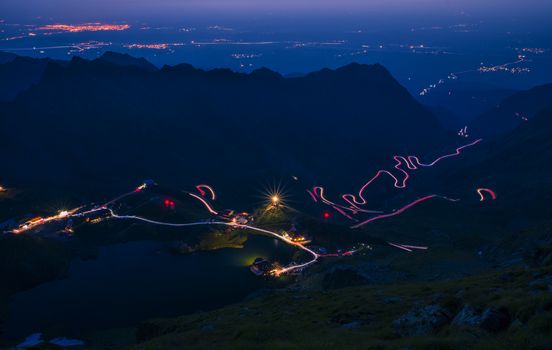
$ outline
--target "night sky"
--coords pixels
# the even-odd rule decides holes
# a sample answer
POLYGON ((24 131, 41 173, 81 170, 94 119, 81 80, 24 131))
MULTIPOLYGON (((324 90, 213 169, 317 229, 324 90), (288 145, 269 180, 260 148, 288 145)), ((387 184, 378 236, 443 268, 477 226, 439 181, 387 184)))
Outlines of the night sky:
POLYGON ((175 17, 200 14, 204 16, 242 16, 280 14, 293 17, 299 15, 335 15, 367 13, 382 15, 415 14, 420 16, 464 14, 489 18, 545 18, 552 8, 552 2, 540 0, 447 0, 343 0, 339 1, 323 0, 281 0, 277 1, 259 0, 126 0, 91 0, 3 0, 0 5, 0 12, 5 19, 18 19, 36 17, 76 20, 93 17, 101 19, 161 16, 175 17))

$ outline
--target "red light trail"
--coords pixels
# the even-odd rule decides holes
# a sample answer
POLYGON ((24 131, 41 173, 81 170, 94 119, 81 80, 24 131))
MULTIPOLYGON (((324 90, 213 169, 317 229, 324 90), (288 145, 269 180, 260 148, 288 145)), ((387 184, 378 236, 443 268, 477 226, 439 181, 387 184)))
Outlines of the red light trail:
POLYGON ((202 184, 198 185, 196 187, 203 197, 206 193, 204 189, 206 189, 210 192, 211 196, 211 200, 215 200, 216 198, 215 193, 212 187, 208 185, 202 184))
POLYGON ((493 190, 486 188, 479 188, 476 190, 480 197, 480 201, 485 201, 486 199, 484 193, 488 193, 491 196, 492 200, 496 200, 497 196, 495 192, 493 190))
POLYGON ((352 228, 357 228, 374 221, 397 215, 411 207, 428 199, 438 197, 450 200, 452 199, 436 195, 430 195, 417 200, 398 210, 392 213, 385 214, 381 211, 367 209, 359 207, 369 204, 364 195, 365 190, 384 174, 392 178, 394 187, 400 189, 406 188, 410 175, 409 171, 416 170, 423 167, 432 167, 441 161, 448 158, 459 156, 464 149, 474 146, 483 140, 478 138, 477 140, 459 147, 452 153, 443 155, 428 163, 424 163, 416 156, 393 156, 395 163, 394 167, 401 175, 400 177, 395 175, 391 171, 383 169, 378 170, 376 174, 361 187, 357 195, 349 194, 344 194, 340 197, 349 205, 341 205, 328 200, 325 196, 323 187, 315 186, 312 191, 307 191, 312 199, 317 203, 319 198, 321 202, 331 207, 345 217, 353 221, 359 221, 345 212, 349 212, 355 215, 359 213, 372 214, 382 214, 361 222, 352 226, 352 228))
POLYGON ((418 199, 395 211, 391 213, 376 216, 354 225, 350 228, 358 228, 368 223, 398 215, 418 204, 430 199, 435 198, 442 198, 451 201, 456 201, 451 199, 437 195, 433 194, 418 199))
POLYGON ((189 193, 189 195, 197 199, 204 204, 204 205, 211 214, 217 215, 218 213, 218 212, 214 210, 206 200, 199 196, 195 194, 191 193, 189 193))
POLYGON ((312 191, 308 190, 307 189, 307 193, 310 195, 314 202, 318 202, 318 200, 316 196, 312 191))
POLYGON ((207 209, 211 214, 218 215, 218 212, 212 208, 212 206, 203 198, 201 197, 205 197, 206 193, 205 188, 210 194, 210 196, 211 200, 215 200, 216 198, 215 192, 211 186, 203 184, 201 184, 196 186, 196 190, 197 189, 201 195, 201 196, 191 193, 187 193, 191 196, 199 200, 207 209))
MULTIPOLYGON (((345 194, 341 197, 349 206, 336 204, 325 197, 324 188, 319 186, 307 191, 315 203, 319 201, 329 206, 348 219, 359 222, 350 227, 354 229, 361 227, 369 223, 399 215, 418 204, 433 198, 439 198, 451 201, 457 200, 434 194, 429 195, 419 198, 397 210, 386 214, 381 211, 360 208, 368 203, 364 195, 365 190, 381 176, 385 174, 392 178, 394 187, 400 189, 406 188, 411 171, 424 167, 432 167, 442 160, 460 155, 463 149, 476 145, 483 140, 479 139, 457 148, 453 153, 443 155, 428 163, 424 163, 416 156, 393 156, 395 162, 394 169, 402 175, 397 177, 392 171, 381 169, 367 182, 361 187, 356 196, 352 194, 345 194), (351 216, 359 213, 370 214, 379 214, 360 222, 351 216)), ((204 225, 219 225, 245 229, 267 234, 308 253, 312 256, 309 261, 299 264, 294 264, 271 271, 276 276, 302 269, 316 262, 320 257, 341 256, 353 255, 354 250, 332 254, 319 254, 301 243, 297 242, 285 235, 261 228, 249 225, 245 222, 236 221, 234 217, 231 221, 211 221, 207 220, 187 223, 170 223, 153 220, 133 215, 118 215, 109 206, 128 196, 142 192, 155 183, 151 180, 146 180, 145 182, 130 192, 124 194, 102 205, 86 211, 79 212, 82 207, 67 211, 61 211, 56 215, 44 218, 40 217, 28 221, 10 232, 19 234, 50 222, 64 220, 74 217, 83 217, 101 211, 107 211, 107 218, 135 220, 157 225, 176 227, 184 227, 204 225)), ((207 200, 216 200, 215 190, 210 186, 203 183, 195 187, 200 194, 187 193, 192 197, 200 201, 211 214, 218 215, 218 213, 207 200)), ((387 242, 389 246, 409 252, 416 250, 428 250, 426 246, 409 245, 387 242)), ((497 195, 492 190, 480 187, 477 191, 482 201, 486 200, 484 193, 489 194, 494 201, 497 195)), ((276 194, 271 194, 272 207, 279 207, 280 197, 276 194)), ((164 203, 167 208, 173 209, 176 202, 165 198, 164 203)), ((331 216, 329 211, 323 211, 323 220, 329 220, 331 216)))
MULTIPOLYGON (((267 234, 308 253, 312 258, 304 263, 298 264, 293 263, 285 267, 276 269, 271 272, 275 277, 288 273, 305 268, 317 262, 319 258, 324 257, 350 256, 359 250, 350 250, 333 254, 319 254, 302 243, 295 241, 285 234, 281 234, 265 229, 233 221, 213 221, 207 220, 185 223, 172 223, 159 221, 133 215, 119 215, 109 206, 126 197, 143 191, 150 186, 153 182, 149 180, 132 191, 119 196, 103 205, 84 211, 78 212, 84 207, 79 207, 74 209, 61 211, 56 215, 44 218, 40 217, 28 221, 11 231, 13 234, 20 234, 50 222, 56 221, 67 220, 74 217, 84 217, 99 212, 104 211, 109 214, 106 218, 125 220, 136 220, 151 224, 172 227, 186 227, 208 225, 214 225, 225 226, 244 229, 267 234)), ((208 191, 211 199, 215 200, 215 193, 211 186, 205 185, 196 186, 202 197, 193 193, 187 193, 202 202, 210 213, 216 215, 218 214, 202 196, 208 194, 204 189, 208 191)), ((413 249, 424 250, 428 247, 411 246, 388 242, 389 245, 412 253, 413 249)), ((165 206, 174 207, 175 202, 169 199, 164 199, 165 206)), ((324 218, 328 220, 331 216, 329 212, 324 212, 324 218)))

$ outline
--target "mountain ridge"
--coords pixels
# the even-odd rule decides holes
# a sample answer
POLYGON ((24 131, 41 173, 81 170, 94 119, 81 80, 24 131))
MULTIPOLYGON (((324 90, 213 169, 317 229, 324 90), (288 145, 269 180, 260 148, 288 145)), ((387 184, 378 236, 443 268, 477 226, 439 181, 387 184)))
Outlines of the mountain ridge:
MULTIPOLYGON (((188 158, 196 167, 195 174, 219 172, 220 167, 233 170, 248 168, 250 164, 261 164, 256 171, 273 171, 278 174, 301 173, 314 181, 327 181, 333 178, 363 178, 371 167, 355 160, 359 156, 374 164, 389 160, 392 154, 430 151, 449 142, 449 134, 441 128, 435 117, 403 88, 383 66, 352 64, 333 70, 325 69, 295 78, 286 78, 266 68, 246 74, 225 69, 203 70, 184 64, 151 71, 134 66, 122 66, 105 61, 74 58, 66 64, 49 63, 39 84, 18 95, 16 99, 1 106, 6 112, 5 130, 15 130, 5 137, 19 151, 2 155, 17 164, 37 155, 41 162, 55 163, 61 178, 97 177, 100 168, 113 166, 127 176, 131 173, 146 174, 172 159, 188 158), (128 155, 128 159, 111 160, 99 154, 110 154, 114 148, 128 155), (246 160, 241 166, 231 159, 239 154, 246 160), (87 162, 78 159, 82 151, 92 156, 87 162), (223 146, 223 151, 211 143, 215 140, 223 146), (71 154, 66 158, 53 156, 61 153, 71 154), (196 154, 187 153, 186 149, 196 149, 196 154), (99 146, 94 144, 98 138, 104 142, 99 146), (146 163, 136 160, 142 156, 146 157, 146 163), (121 161, 130 165, 121 169, 121 161), (55 135, 64 135, 63 139, 57 139, 55 135), (348 159, 343 154, 349 154, 354 158, 348 159)), ((16 171, 22 179, 31 177, 28 170, 16 171)))

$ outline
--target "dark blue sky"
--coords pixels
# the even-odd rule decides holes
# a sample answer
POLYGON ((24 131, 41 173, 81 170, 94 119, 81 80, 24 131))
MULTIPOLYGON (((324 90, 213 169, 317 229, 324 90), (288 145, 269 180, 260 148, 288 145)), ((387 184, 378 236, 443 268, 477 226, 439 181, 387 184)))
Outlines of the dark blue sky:
POLYGON ((351 0, 190 0, 28 0, 1 0, 0 13, 2 17, 10 19, 19 19, 39 16, 60 19, 82 19, 88 17, 103 18, 107 17, 126 18, 146 17, 162 15, 171 16, 185 16, 190 14, 208 16, 234 15, 245 16, 269 14, 302 15, 336 15, 366 13, 385 15, 412 14, 424 16, 439 14, 446 15, 462 13, 490 18, 504 18, 513 16, 518 18, 543 17, 551 12, 552 2, 543 0, 351 0))

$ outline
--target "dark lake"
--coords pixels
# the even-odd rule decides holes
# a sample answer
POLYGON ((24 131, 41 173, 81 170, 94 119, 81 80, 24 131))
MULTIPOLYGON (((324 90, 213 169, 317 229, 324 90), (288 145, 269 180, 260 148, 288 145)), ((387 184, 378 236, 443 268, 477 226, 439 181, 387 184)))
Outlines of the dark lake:
POLYGON ((271 238, 251 235, 244 249, 227 249, 209 252, 201 252, 188 255, 173 255, 168 252, 165 243, 154 241, 131 242, 103 247, 97 259, 84 261, 78 259, 72 262, 67 278, 46 283, 30 290, 15 295, 10 304, 10 315, 6 326, 7 338, 22 339, 34 332, 44 332, 48 337, 61 336, 79 337, 101 329, 131 326, 150 318, 176 316, 202 310, 208 310, 239 301, 251 293, 270 283, 253 275, 248 267, 256 257, 264 257, 288 262, 293 252, 291 248, 271 238))

